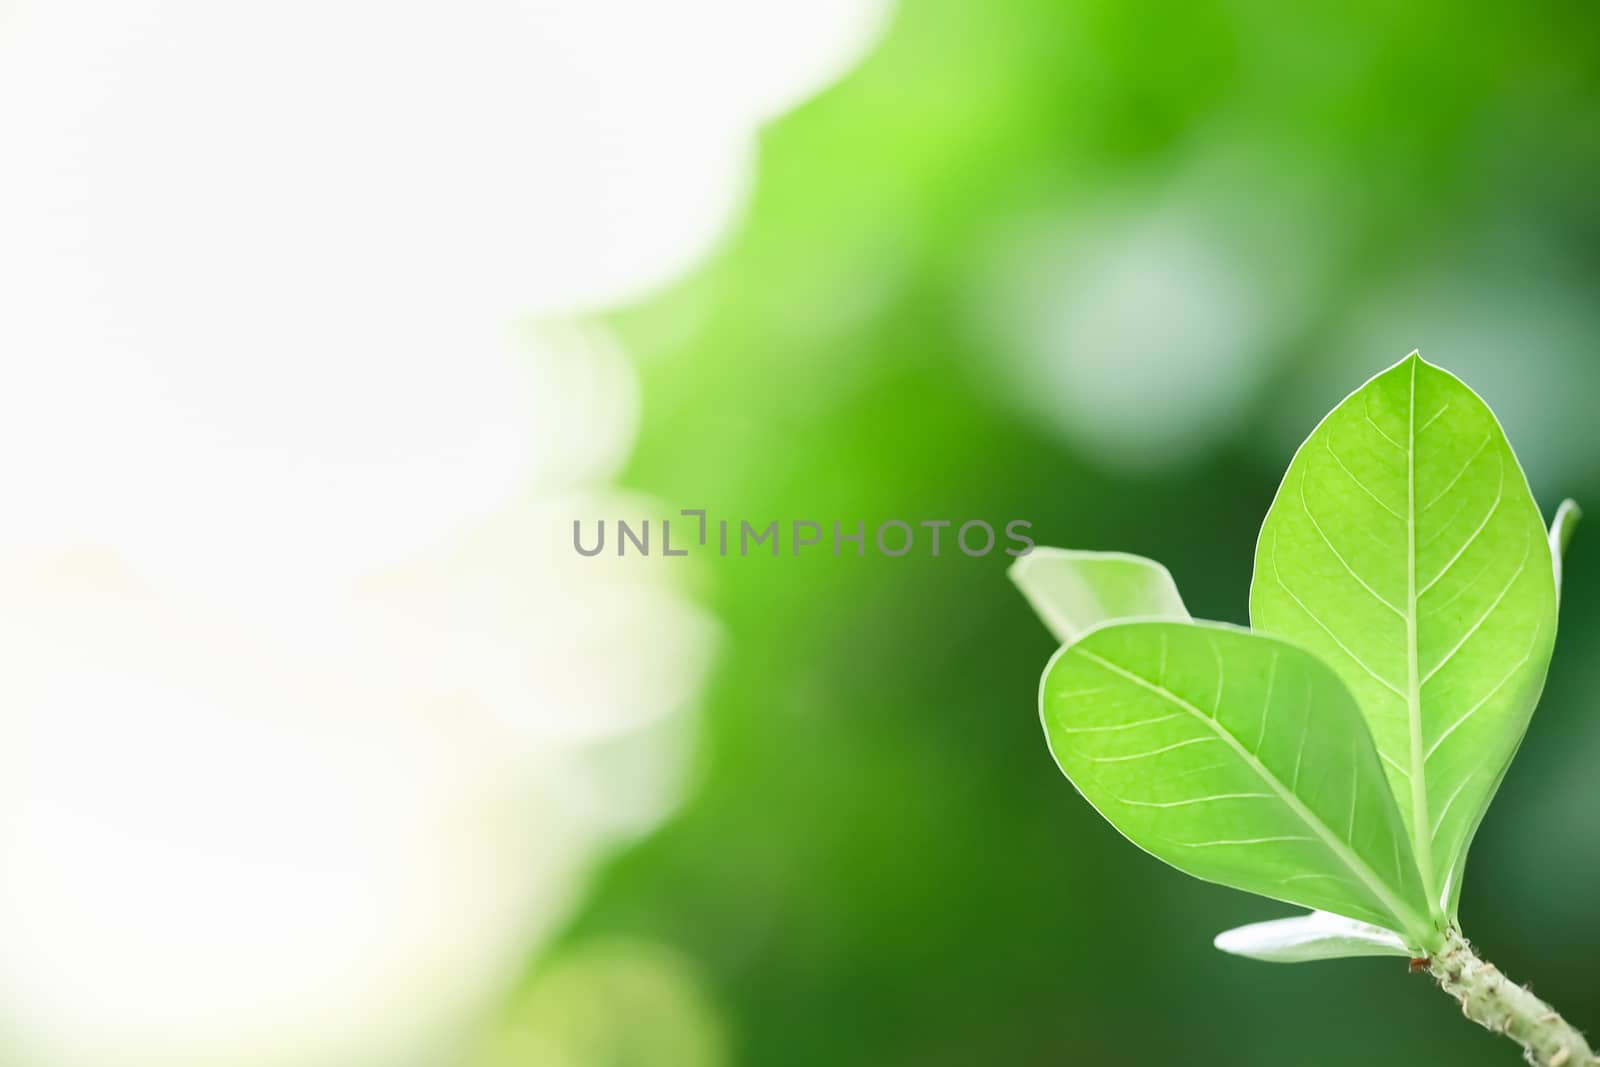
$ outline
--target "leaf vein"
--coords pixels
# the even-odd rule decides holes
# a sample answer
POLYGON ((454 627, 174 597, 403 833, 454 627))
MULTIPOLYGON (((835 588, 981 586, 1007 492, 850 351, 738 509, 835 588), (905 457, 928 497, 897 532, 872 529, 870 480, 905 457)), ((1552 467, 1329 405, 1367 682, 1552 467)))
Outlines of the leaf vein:
POLYGON ((1272 563, 1275 581, 1306 615, 1314 623, 1357 665, 1383 687, 1402 700, 1406 699, 1404 692, 1373 669, 1352 650, 1341 639, 1287 584, 1281 574, 1278 565, 1275 540, 1272 555, 1272 563))
POLYGON ((1495 500, 1476 529, 1438 573, 1416 594, 1418 599, 1424 596, 1446 576, 1479 538, 1497 513, 1504 500, 1504 464, 1502 459, 1499 470, 1500 476, 1495 500))
POLYGON ((1484 438, 1456 474, 1421 510, 1418 514, 1423 516, 1435 505, 1451 492, 1486 449, 1493 436, 1492 431, 1486 431, 1484 438))
POLYGON ((1350 469, 1333 448, 1331 440, 1325 440, 1326 451, 1339 467, 1357 487, 1384 510, 1398 520, 1404 521, 1404 517, 1400 512, 1389 505, 1369 487, 1350 469))
POLYGON ((1348 574, 1377 602, 1402 619, 1406 618, 1404 612, 1379 593, 1361 576, 1332 542, 1311 510, 1305 495, 1304 475, 1302 475, 1300 486, 1300 497, 1302 509, 1318 536, 1348 574))
POLYGON ((1405 766, 1400 763, 1395 759, 1379 749, 1379 755, 1381 760, 1404 778, 1410 780, 1410 773, 1405 766))
POLYGON ((1449 410, 1450 405, 1447 401, 1443 406, 1425 421, 1415 432, 1419 435, 1425 431, 1449 410))
POLYGON ((1113 798, 1119 802, 1129 806, 1156 808, 1162 809, 1189 806, 1218 801, 1246 799, 1276 799, 1273 793, 1244 792, 1242 793, 1229 793, 1165 802, 1140 801, 1118 796, 1113 798))
POLYGON ((1436 818, 1430 828, 1429 837, 1430 842, 1435 841, 1447 814, 1455 802, 1474 779, 1474 775, 1470 774, 1465 776, 1440 809, 1436 818))
POLYGON ((1180 713, 1173 713, 1167 715, 1141 720, 1135 722, 1078 727, 1062 727, 1062 732, 1069 734, 1097 733, 1123 731, 1164 722, 1180 717, 1180 713))
POLYGON ((1384 440, 1397 449, 1403 452, 1409 451, 1405 446, 1391 436, 1372 418, 1370 410, 1370 395, 1363 402, 1363 413, 1366 421, 1384 440))
POLYGON ((1279 652, 1274 648, 1269 662, 1266 695, 1259 723, 1257 740, 1251 751, 1253 755, 1258 755, 1264 741, 1276 680, 1276 676, 1279 659, 1279 652))
POLYGON ((1215 737, 1200 737, 1186 739, 1182 741, 1150 750, 1136 753, 1111 756, 1085 756, 1091 762, 1100 763, 1130 762, 1144 759, 1194 745, 1214 742, 1219 739, 1215 737))
POLYGON ((1436 738, 1425 753, 1424 762, 1431 758, 1445 740, 1497 695, 1504 687, 1531 659, 1542 629, 1542 622, 1535 630, 1528 650, 1485 695, 1466 712, 1459 717, 1436 738))
POLYGON ((1525 537, 1524 556, 1511 577, 1494 600, 1458 641, 1426 674, 1421 681, 1421 686, 1426 686, 1429 681, 1438 674, 1482 627, 1499 607, 1526 570, 1529 554, 1529 539, 1525 537))
POLYGON ((1358 854, 1350 843, 1339 839, 1338 835, 1265 765, 1245 748, 1243 744, 1218 722, 1178 695, 1113 662, 1086 650, 1078 649, 1081 655, 1134 684, 1151 692, 1205 723, 1214 731, 1214 737, 1228 745, 1307 827, 1324 846, 1387 911, 1409 928, 1421 927, 1421 921, 1393 888, 1358 854))
POLYGON ((1180 846, 1194 848, 1205 848, 1221 846, 1238 846, 1285 842, 1315 842, 1317 838, 1307 835, 1272 835, 1263 837, 1228 839, 1221 839, 1199 842, 1174 842, 1180 846))

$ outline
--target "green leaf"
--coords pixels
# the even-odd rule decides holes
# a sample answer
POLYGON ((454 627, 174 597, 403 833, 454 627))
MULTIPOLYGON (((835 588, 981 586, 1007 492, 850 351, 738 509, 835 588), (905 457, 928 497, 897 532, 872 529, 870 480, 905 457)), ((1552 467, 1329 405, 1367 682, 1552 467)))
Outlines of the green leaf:
POLYGON ((1227 953, 1269 962, 1306 962, 1339 958, 1377 956, 1410 956, 1411 952, 1400 937, 1391 930, 1326 912, 1316 911, 1306 915, 1251 924, 1219 933, 1213 941, 1217 948, 1227 953))
POLYGON ((1101 623, 1120 619, 1155 618, 1186 620, 1190 617, 1168 570, 1159 563, 1134 555, 1038 547, 1016 561, 1008 572, 1043 621, 1060 642, 1068 642, 1101 623))
POLYGON ((1366 717, 1417 856, 1435 920, 1454 917, 1467 847, 1522 737, 1542 688, 1556 629, 1556 588, 1544 526, 1520 466, 1491 410, 1465 384, 1414 354, 1364 385, 1326 417, 1296 454, 1262 528, 1251 594, 1251 618, 1257 630, 1289 638, 1327 660, 1354 693, 1366 717))
POLYGON ((1382 768, 1353 697, 1332 670, 1314 656, 1285 642, 1220 624, 1143 621, 1108 624, 1058 651, 1045 673, 1040 692, 1041 717, 1056 762, 1091 804, 1133 843, 1195 877, 1400 930, 1419 946, 1433 943, 1438 934, 1426 920, 1426 901, 1401 817, 1384 782, 1382 768))

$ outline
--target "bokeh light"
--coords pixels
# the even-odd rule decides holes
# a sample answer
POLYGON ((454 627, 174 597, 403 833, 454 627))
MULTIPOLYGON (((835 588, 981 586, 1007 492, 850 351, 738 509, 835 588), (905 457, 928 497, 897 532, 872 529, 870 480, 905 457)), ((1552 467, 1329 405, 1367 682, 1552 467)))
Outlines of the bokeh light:
POLYGON ((719 242, 748 198, 757 130, 853 63, 882 23, 879 3, 774 4, 758 18, 740 4, 369 3, 220 5, 174 0, 145 4, 8 3, 0 20, 0 283, 6 379, 0 394, 0 705, 0 846, 9 872, 0 887, 0 1058, 32 1067, 448 1063, 570 904, 597 856, 660 822, 682 793, 695 749, 694 708, 717 638, 676 575, 557 552, 575 510, 651 506, 611 487, 632 445, 640 409, 635 372, 611 330, 572 315, 636 298, 675 279, 719 242))

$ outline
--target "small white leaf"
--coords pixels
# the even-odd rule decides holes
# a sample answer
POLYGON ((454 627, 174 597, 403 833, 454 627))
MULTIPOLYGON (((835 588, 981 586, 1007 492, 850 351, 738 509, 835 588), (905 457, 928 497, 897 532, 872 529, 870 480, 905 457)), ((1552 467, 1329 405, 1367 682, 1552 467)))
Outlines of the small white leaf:
POLYGON ((1011 566, 1009 574, 1050 631, 1064 644, 1074 640, 1104 622, 1131 619, 1191 620, 1168 569, 1152 560, 1124 553, 1095 552, 1037 547, 1011 566))
POLYGON ((1563 562, 1565 551, 1582 516, 1582 510, 1574 499, 1567 498, 1560 506, 1550 528, 1549 536, 1553 560, 1555 580, 1558 598, 1561 590, 1563 574, 1563 562))
POLYGON ((1382 927, 1322 911, 1314 911, 1307 915, 1251 924, 1222 932, 1214 938, 1215 947, 1231 954, 1269 962, 1304 962, 1349 957, 1414 955, 1399 935, 1382 927))

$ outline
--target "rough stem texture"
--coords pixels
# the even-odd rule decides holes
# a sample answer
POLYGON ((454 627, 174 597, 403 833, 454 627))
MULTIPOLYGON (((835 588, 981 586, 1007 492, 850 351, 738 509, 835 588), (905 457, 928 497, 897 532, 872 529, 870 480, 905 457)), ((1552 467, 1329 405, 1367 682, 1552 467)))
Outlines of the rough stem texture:
POLYGON ((1443 989, 1461 1004, 1464 1015, 1489 1030, 1510 1037, 1524 1048, 1526 1061, 1536 1067, 1596 1067, 1600 1062, 1581 1033, 1529 990, 1510 981, 1495 966, 1480 959, 1461 935, 1453 929, 1447 936, 1444 947, 1432 957, 1429 969, 1443 989))

